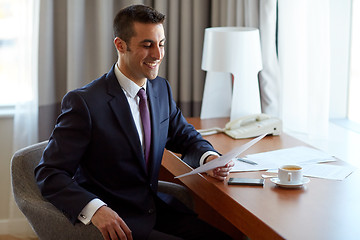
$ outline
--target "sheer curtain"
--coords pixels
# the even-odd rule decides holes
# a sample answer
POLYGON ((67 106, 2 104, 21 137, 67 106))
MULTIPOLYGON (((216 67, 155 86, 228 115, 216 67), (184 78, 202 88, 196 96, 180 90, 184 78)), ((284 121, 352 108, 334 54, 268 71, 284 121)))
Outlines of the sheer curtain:
POLYGON ((329 1, 325 0, 314 1, 308 0, 279 0, 279 23, 278 42, 279 58, 282 76, 282 117, 285 130, 303 133, 309 136, 326 136, 328 127, 329 107, 330 75, 330 56, 329 23, 329 1))
POLYGON ((37 69, 38 63, 37 59, 38 53, 38 24, 39 20, 38 16, 39 10, 39 0, 23 0, 22 8, 18 10, 22 19, 21 21, 22 25, 18 31, 19 52, 22 56, 18 65, 18 74, 16 86, 18 94, 17 102, 15 106, 14 125, 14 138, 13 149, 15 151, 21 148, 37 142, 38 138, 38 130, 37 126, 38 118, 38 102, 37 87, 38 73, 37 69))
POLYGON ((328 128, 329 104, 330 76, 329 1, 325 0, 314 1, 306 0, 212 0, 211 26, 246 26, 259 28, 263 59, 263 69, 259 74, 259 81, 261 97, 262 111, 272 115, 281 117, 283 121, 285 130, 301 132, 310 136, 325 136, 328 128))
MULTIPOLYGON (((23 0, 21 6, 18 10, 21 26, 18 27, 18 37, 19 55, 21 56, 17 71, 18 76, 15 81, 18 95, 15 107, 14 120, 13 150, 14 152, 22 148, 35 143, 38 141, 38 63, 37 59, 38 57, 39 9, 39 0, 23 0)), ((12 234, 22 234, 33 235, 32 230, 27 221, 17 207, 11 193, 9 193, 10 198, 9 211, 9 219, 8 232, 12 234)))

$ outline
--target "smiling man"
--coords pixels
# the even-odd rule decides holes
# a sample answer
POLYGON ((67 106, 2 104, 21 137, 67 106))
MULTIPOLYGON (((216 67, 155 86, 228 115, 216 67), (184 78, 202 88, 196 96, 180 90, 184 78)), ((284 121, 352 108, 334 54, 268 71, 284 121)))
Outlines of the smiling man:
MULTIPOLYGON (((157 191, 159 171, 163 153, 165 148, 182 154, 184 161, 194 167, 215 159, 218 155, 209 142, 203 139, 197 131, 185 120, 173 99, 169 83, 158 75, 160 65, 165 53, 164 49, 165 39, 163 24, 165 16, 149 7, 141 5, 134 5, 119 11, 114 20, 114 42, 118 55, 118 60, 108 73, 79 89, 73 90, 66 94, 62 102, 62 111, 39 164, 35 170, 36 179, 43 195, 47 199, 65 214, 73 224, 80 221, 86 224, 94 224, 106 239, 228 239, 228 236, 197 218, 193 212, 171 198, 158 195, 157 191)), ((221 181, 225 179, 234 163, 230 163, 209 173, 211 176, 221 181)))
POLYGON ((162 24, 146 24, 138 22, 134 22, 132 25, 135 34, 130 40, 126 41, 118 37, 115 37, 114 43, 118 52, 119 58, 117 63, 120 70, 125 76, 139 86, 144 86, 146 79, 154 79, 157 77, 159 68, 165 53, 164 47, 165 41, 164 29, 162 24))

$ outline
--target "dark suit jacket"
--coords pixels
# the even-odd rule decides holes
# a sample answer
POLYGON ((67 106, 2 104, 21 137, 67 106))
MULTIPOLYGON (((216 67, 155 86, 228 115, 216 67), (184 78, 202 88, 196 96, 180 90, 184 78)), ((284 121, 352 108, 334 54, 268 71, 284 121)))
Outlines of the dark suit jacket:
POLYGON ((113 67, 110 72, 82 88, 67 93, 62 102, 62 112, 53 131, 40 163, 35 170, 36 179, 43 195, 69 218, 72 223, 76 223, 78 215, 88 202, 95 198, 99 198, 105 202, 123 218, 132 231, 135 238, 142 239, 148 234, 154 225, 156 216, 157 186, 159 170, 161 163, 164 148, 182 154, 186 162, 194 167, 199 166, 199 159, 204 152, 215 149, 189 124, 188 124, 173 100, 170 85, 165 79, 158 77, 153 80, 148 81, 147 89, 150 105, 152 131, 150 161, 150 168, 146 170, 144 157, 139 138, 127 99, 116 78, 113 67))

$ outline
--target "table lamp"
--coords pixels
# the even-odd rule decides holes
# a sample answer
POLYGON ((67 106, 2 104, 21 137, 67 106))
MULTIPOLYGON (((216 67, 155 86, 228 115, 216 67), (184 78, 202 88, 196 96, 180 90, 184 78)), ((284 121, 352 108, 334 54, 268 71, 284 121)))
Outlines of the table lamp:
POLYGON ((246 115, 261 113, 261 108, 258 77, 258 73, 262 68, 262 63, 260 43, 259 30, 255 28, 243 27, 216 27, 205 29, 202 63, 201 69, 207 71, 200 119, 226 117, 230 117, 230 121, 246 115))

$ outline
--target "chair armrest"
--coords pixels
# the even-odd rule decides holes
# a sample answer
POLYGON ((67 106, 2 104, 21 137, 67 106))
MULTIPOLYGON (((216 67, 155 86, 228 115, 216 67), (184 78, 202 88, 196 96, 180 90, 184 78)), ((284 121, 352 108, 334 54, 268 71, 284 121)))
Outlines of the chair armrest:
POLYGON ((189 190, 185 187, 181 185, 175 183, 164 181, 159 180, 158 185, 158 191, 164 193, 168 194, 173 196, 179 200, 189 208, 193 210, 194 209, 194 205, 193 198, 189 190))

